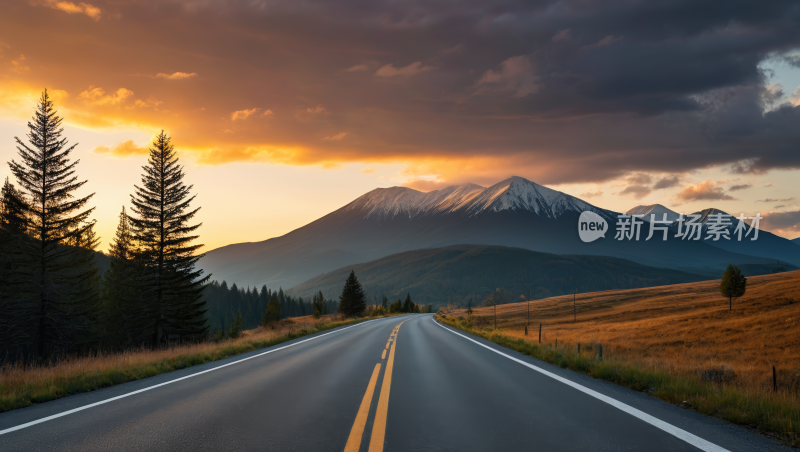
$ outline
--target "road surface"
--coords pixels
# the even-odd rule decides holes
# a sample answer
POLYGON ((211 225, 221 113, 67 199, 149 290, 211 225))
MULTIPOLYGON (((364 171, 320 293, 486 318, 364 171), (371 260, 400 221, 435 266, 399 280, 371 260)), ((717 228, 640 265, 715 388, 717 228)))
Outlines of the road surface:
POLYGON ((0 451, 74 450, 87 451, 236 451, 523 451, 756 451, 793 450, 742 428, 668 404, 652 397, 544 363, 436 323, 430 315, 412 315, 372 321, 291 341, 285 344, 170 373, 0 414, 0 451))

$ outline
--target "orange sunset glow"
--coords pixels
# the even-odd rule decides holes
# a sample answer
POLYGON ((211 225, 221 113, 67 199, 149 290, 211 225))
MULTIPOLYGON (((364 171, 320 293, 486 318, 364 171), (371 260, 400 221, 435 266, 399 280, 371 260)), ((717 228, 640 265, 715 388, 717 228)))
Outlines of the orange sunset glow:
MULTIPOLYGON (((557 9, 520 5, 494 8, 476 3, 470 8, 411 2, 370 7, 353 1, 339 4, 278 1, 95 1, 15 0, 4 3, 0 24, 0 152, 4 162, 15 157, 13 136, 23 136, 38 96, 47 87, 65 121, 67 138, 78 145, 79 175, 89 181, 84 190, 96 193, 98 230, 105 248, 155 135, 164 129, 171 136, 199 196, 205 249, 282 235, 339 207, 373 188, 403 185, 426 191, 466 182, 487 186, 514 174, 583 198, 601 207, 624 211, 635 205, 659 203, 686 213, 713 206, 737 212, 766 214, 765 227, 789 239, 800 235, 798 133, 800 70, 795 41, 758 42, 759 24, 742 20, 725 28, 711 21, 703 29, 648 32, 628 23, 589 21, 577 5, 557 9), (726 46, 738 39, 757 42, 736 56, 726 46), (642 60, 659 54, 665 60, 645 67, 642 60), (692 54, 686 42, 707 49, 705 55, 692 54)), ((4 165, 0 177, 11 174, 4 165)))

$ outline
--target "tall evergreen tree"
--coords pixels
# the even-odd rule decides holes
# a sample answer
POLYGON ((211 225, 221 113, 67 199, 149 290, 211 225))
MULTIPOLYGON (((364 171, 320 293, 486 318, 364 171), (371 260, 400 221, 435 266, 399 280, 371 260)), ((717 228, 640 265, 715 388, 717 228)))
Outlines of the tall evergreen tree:
POLYGON ((414 304, 410 296, 410 293, 407 293, 407 296, 404 302, 403 308, 403 312, 405 312, 409 313, 414 312, 414 304))
POLYGON ((236 316, 232 322, 228 333, 228 337, 234 339, 238 338, 241 335, 243 327, 243 318, 241 312, 237 312, 236 316))
POLYGON ((355 275, 354 271, 351 271, 351 273, 346 281, 340 296, 339 312, 346 317, 357 316, 362 314, 366 308, 367 301, 362 287, 355 275))
POLYGON ((272 324, 274 329, 274 323, 280 319, 281 313, 281 307, 278 298, 277 294, 273 292, 271 297, 263 314, 262 315, 262 324, 265 328, 272 324))
POLYGON ((26 212, 30 208, 23 195, 10 183, 7 177, 0 193, 0 226, 4 231, 12 234, 28 232, 28 222, 26 212))
POLYGON ((325 301, 321 290, 318 293, 314 295, 312 302, 313 311, 313 315, 315 318, 319 318, 323 315, 326 314, 326 310, 325 301))
POLYGON ((38 102, 34 117, 28 124, 28 145, 15 136, 20 162, 13 160, 8 164, 28 202, 24 208, 28 221, 28 232, 34 240, 27 241, 26 254, 31 257, 31 265, 23 269, 35 295, 31 340, 35 356, 41 359, 73 348, 81 335, 87 331, 90 325, 89 314, 94 310, 98 296, 96 283, 97 273, 93 259, 87 259, 87 248, 90 252, 97 243, 89 216, 95 208, 85 208, 94 194, 78 198, 75 193, 86 183, 74 176, 79 159, 71 162, 69 157, 76 145, 68 146, 66 138, 62 138, 61 118, 57 115, 46 89, 38 102))
POLYGON ((190 204, 196 197, 189 195, 193 186, 183 185, 184 173, 168 136, 162 131, 155 139, 151 148, 147 166, 143 166, 142 186, 135 186, 135 192, 131 197, 134 215, 130 217, 134 238, 139 248, 135 254, 141 268, 139 285, 148 289, 142 291, 141 311, 146 317, 137 325, 142 334, 149 336, 151 346, 155 347, 172 334, 197 337, 207 335, 208 328, 205 318, 205 301, 202 296, 203 288, 210 275, 203 277, 202 270, 194 267, 202 255, 194 254, 202 245, 190 243, 199 237, 194 234, 201 224, 189 225, 199 208, 190 209, 190 204))
POLYGON ((123 205, 114 239, 110 245, 108 254, 110 258, 109 268, 106 272, 103 279, 103 295, 102 306, 103 324, 106 330, 103 336, 107 345, 114 347, 120 347, 130 340, 133 333, 130 329, 129 320, 135 317, 139 291, 136 285, 136 270, 133 259, 135 250, 130 222, 123 205))

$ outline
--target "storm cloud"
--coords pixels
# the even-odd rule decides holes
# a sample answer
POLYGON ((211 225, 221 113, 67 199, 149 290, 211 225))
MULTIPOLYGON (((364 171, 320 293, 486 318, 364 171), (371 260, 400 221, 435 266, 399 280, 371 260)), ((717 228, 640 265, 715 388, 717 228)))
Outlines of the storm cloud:
MULTIPOLYGON (((30 71, 22 79, 4 59, 0 89, 38 91, 45 87, 62 90, 68 121, 99 127, 167 128, 184 152, 194 152, 200 163, 215 164, 243 161, 304 165, 335 165, 347 162, 405 162, 410 174, 436 174, 448 182, 491 182, 514 172, 542 183, 599 182, 638 172, 681 173, 714 165, 728 165, 731 172, 754 173, 800 167, 800 107, 775 104, 762 63, 777 59, 796 65, 800 46, 800 7, 797 2, 722 2, 710 4, 688 0, 640 2, 473 1, 341 2, 309 1, 94 1, 80 12, 54 8, 52 2, 19 3, 7 8, 0 20, 7 55, 24 54, 30 71), (51 34, 36 41, 24 38, 33 24, 51 34)), ((631 184, 623 192, 640 198, 651 190, 678 186, 679 178, 666 176, 655 182, 631 184)), ((731 199, 711 186, 682 192, 689 199, 731 199)), ((124 143, 103 152, 136 152, 124 143)))

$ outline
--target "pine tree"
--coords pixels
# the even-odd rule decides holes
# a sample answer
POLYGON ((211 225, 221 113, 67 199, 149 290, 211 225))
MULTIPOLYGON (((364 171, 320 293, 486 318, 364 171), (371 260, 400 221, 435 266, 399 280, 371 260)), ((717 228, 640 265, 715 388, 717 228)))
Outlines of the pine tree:
POLYGON ((358 316, 362 314, 366 308, 366 304, 367 300, 362 287, 355 275, 354 271, 351 271, 351 273, 346 281, 340 296, 339 312, 345 317, 358 316))
POLYGON ((720 290, 722 295, 729 298, 729 311, 732 311, 732 298, 736 297, 737 298, 743 296, 746 290, 747 279, 742 274, 740 269, 736 266, 731 264, 727 268, 721 281, 720 290))
POLYGON ((172 335, 201 337, 207 335, 208 328, 205 318, 205 301, 202 296, 203 288, 210 275, 203 277, 202 270, 194 267, 202 255, 194 254, 202 245, 190 243, 199 237, 193 234, 201 224, 188 225, 199 209, 190 210, 189 204, 196 198, 189 193, 193 187, 182 184, 184 173, 168 136, 162 131, 154 140, 148 160, 148 165, 143 167, 142 186, 135 186, 135 194, 131 196, 134 215, 130 217, 134 239, 138 247, 136 258, 140 269, 139 284, 143 287, 141 311, 145 317, 136 326, 141 334, 149 336, 149 342, 153 348, 172 335))
POLYGON ((30 207, 22 194, 16 190, 13 184, 10 183, 7 177, 0 193, 0 226, 5 232, 13 234, 27 232, 28 228, 28 220, 26 216, 26 212, 30 207))
POLYGON ((67 139, 62 137, 61 119, 57 115, 46 89, 39 100, 33 120, 28 123, 28 146, 15 136, 20 163, 13 160, 8 164, 17 181, 23 197, 28 201, 23 209, 28 221, 28 232, 34 240, 28 240, 25 252, 31 259, 31 265, 22 269, 35 295, 35 304, 30 327, 32 352, 40 360, 73 348, 90 326, 89 314, 95 309, 98 296, 96 283, 97 273, 93 259, 85 258, 97 243, 89 216, 95 208, 85 208, 93 194, 83 197, 75 197, 76 191, 86 184, 74 175, 79 160, 71 162, 69 158, 76 145, 67 146, 67 139))
POLYGON ((241 312, 238 312, 236 316, 232 322, 228 333, 228 337, 233 339, 238 338, 241 334, 243 326, 243 320, 241 312))
POLYGON ((403 308, 403 312, 410 313, 414 312, 414 304, 412 301, 409 293, 407 293, 407 296, 404 303, 403 308))
POLYGON ((315 294, 312 301, 313 313, 314 318, 319 318, 326 313, 326 309, 325 302, 323 295, 321 291, 319 291, 318 294, 315 294))
POLYGON ((109 268, 104 275, 103 284, 102 312, 105 331, 103 335, 107 344, 117 348, 129 341, 134 333, 130 329, 129 320, 135 317, 139 291, 135 281, 136 269, 134 265, 134 243, 129 219, 123 205, 115 236, 110 245, 108 254, 110 258, 109 268))
POLYGON ((388 298, 387 298, 384 293, 382 296, 381 306, 386 310, 388 309, 388 298))
POLYGON ((271 297, 267 305, 267 307, 262 315, 262 324, 265 328, 272 324, 274 329, 274 323, 280 319, 281 313, 281 309, 277 294, 273 292, 271 297))

